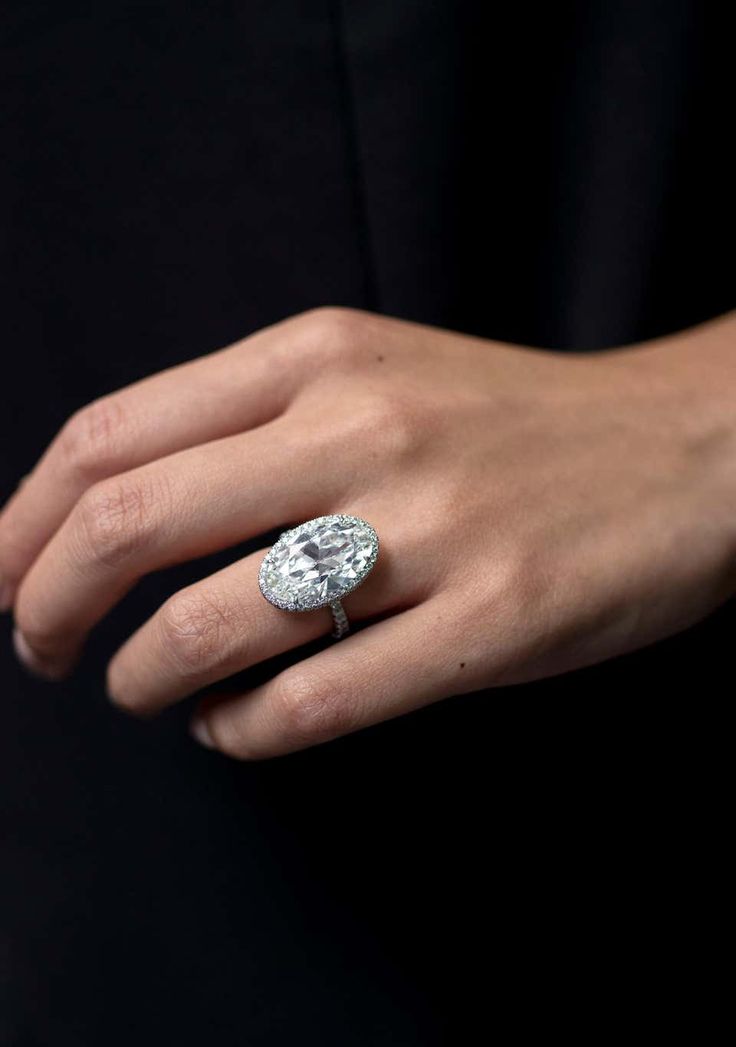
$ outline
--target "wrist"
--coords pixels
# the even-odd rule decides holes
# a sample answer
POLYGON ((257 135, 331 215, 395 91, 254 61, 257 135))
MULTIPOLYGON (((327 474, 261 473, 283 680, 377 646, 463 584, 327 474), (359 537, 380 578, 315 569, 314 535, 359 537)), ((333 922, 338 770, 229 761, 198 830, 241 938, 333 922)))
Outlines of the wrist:
POLYGON ((688 484, 702 511, 704 525, 726 541, 726 548, 733 551, 732 563, 736 563, 736 311, 676 334, 604 352, 597 357, 602 376, 618 394, 645 419, 652 438, 670 441, 688 484))
POLYGON ((615 372, 627 373, 639 387, 642 393, 678 400, 691 407, 687 414, 694 414, 697 422, 701 415, 706 426, 722 412, 724 421, 733 422, 736 417, 736 310, 709 321, 676 333, 636 344, 603 351, 592 358, 611 365, 615 372))
POLYGON ((648 341, 593 353, 588 359, 603 381, 645 411, 661 412, 671 418, 674 430, 700 443, 720 435, 726 442, 731 432, 736 438, 736 311, 677 333, 648 341))

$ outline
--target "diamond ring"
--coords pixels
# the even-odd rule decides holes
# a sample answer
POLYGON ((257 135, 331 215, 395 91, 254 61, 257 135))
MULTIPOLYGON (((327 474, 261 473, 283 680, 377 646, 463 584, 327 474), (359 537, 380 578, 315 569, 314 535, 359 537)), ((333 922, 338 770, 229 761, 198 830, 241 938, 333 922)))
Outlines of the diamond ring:
POLYGON ((378 537, 374 528, 360 517, 342 514, 333 514, 315 518, 283 532, 264 558, 260 567, 258 581, 263 596, 278 608, 290 611, 304 611, 329 606, 333 617, 333 637, 338 640, 348 632, 350 624, 340 600, 364 580, 374 565, 378 554, 378 537))

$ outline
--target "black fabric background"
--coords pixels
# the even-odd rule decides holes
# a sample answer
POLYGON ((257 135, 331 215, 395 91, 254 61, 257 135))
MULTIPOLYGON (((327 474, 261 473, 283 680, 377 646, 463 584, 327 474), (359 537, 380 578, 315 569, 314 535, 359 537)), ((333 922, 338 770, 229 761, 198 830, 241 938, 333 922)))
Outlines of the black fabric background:
MULTIPOLYGON (((513 6, 437 0, 252 0, 206 4, 8 0, 0 11, 1 493, 8 494, 70 412, 94 397, 150 372, 219 347, 271 321, 318 304, 347 304, 519 343, 588 351, 676 330, 734 307, 732 172, 726 160, 733 131, 729 39, 716 6, 694 3, 622 2, 513 6)), ((108 707, 102 687, 105 662, 120 641, 172 591, 242 552, 232 551, 146 580, 96 633, 78 676, 57 688, 28 679, 10 657, 8 620, 0 638, 0 1043, 5 1047, 120 1047, 134 1044, 410 1046, 524 1038, 532 1027, 589 1040, 605 1030, 696 1030, 701 1043, 716 1016, 725 978, 709 957, 723 920, 729 775, 726 711, 732 700, 733 609, 730 602, 692 630, 635 654, 553 680, 455 699, 317 749, 257 765, 232 763, 193 746, 186 733, 187 703, 151 723, 136 723, 108 707)))

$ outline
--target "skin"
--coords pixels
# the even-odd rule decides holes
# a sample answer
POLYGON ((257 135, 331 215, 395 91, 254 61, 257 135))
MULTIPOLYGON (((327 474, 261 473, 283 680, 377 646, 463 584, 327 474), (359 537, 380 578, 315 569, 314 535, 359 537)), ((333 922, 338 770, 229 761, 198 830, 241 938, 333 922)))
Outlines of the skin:
POLYGON ((191 727, 198 740, 233 757, 259 760, 316 744, 453 695, 557 674, 644 646, 695 623, 733 594, 736 568, 736 314, 642 345, 581 355, 512 346, 350 309, 324 307, 273 325, 219 352, 151 377, 86 406, 70 419, 0 514, 0 578, 3 604, 15 612, 17 654, 31 670, 54 680, 70 673, 92 628, 144 574, 319 515, 341 511, 363 517, 376 527, 382 546, 375 569, 343 603, 357 630, 244 694, 207 696, 213 682, 330 632, 330 610, 285 613, 263 599, 256 580, 264 549, 174 594, 112 657, 107 675, 110 699, 131 714, 149 715, 195 692, 204 692, 191 727))

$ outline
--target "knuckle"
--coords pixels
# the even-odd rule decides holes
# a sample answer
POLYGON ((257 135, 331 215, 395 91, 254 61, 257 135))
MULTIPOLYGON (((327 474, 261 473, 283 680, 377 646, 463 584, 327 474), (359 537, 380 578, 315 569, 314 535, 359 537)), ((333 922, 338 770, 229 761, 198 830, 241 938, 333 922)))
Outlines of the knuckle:
POLYGON ((396 394, 391 389, 366 398, 353 416, 358 431, 357 435, 385 459, 397 458, 402 460, 415 452, 430 433, 432 422, 431 413, 425 404, 417 397, 396 394))
POLYGON ((312 361, 315 355, 333 363, 337 360, 351 361, 359 356, 365 343, 366 319, 361 311, 344 307, 322 306, 303 313, 297 318, 302 348, 308 348, 312 361))
POLYGON ((67 422, 61 431, 59 439, 62 456, 68 468, 86 478, 102 475, 114 467, 115 462, 119 459, 126 427, 126 414, 119 396, 112 394, 96 400, 77 411, 67 422))
POLYGON ((505 600, 509 600, 512 594, 521 615, 526 618, 533 612, 537 612, 549 599, 555 591, 555 582, 554 561, 543 544, 525 543, 507 558, 500 583, 505 600))
POLYGON ((284 673, 274 694, 274 700, 278 725, 287 744, 297 746, 325 741, 348 732, 356 723, 354 708, 347 699, 344 688, 327 676, 305 671, 301 669, 294 669, 284 673))
POLYGON ((229 612, 216 597, 184 590, 169 599, 161 610, 158 620, 162 643, 180 673, 185 676, 198 674, 204 669, 222 661, 232 646, 233 623, 229 612))
POLYGON ((458 643, 476 645, 478 661, 483 662, 487 659, 485 681, 488 686, 499 687, 513 684, 558 640, 559 628, 556 623, 564 617, 555 606, 559 593, 554 567, 546 562, 540 551, 518 548, 500 557, 492 573, 484 575, 480 583, 468 584, 464 590, 472 595, 460 604, 455 615, 458 643), (488 655, 487 637, 490 632, 496 637, 492 654, 488 655))
POLYGON ((162 513, 161 501, 163 494, 159 486, 134 477, 124 478, 119 477, 95 485, 85 493, 79 503, 77 511, 78 525, 81 532, 84 558, 103 565, 113 567, 137 553, 149 543, 155 532, 162 513))

